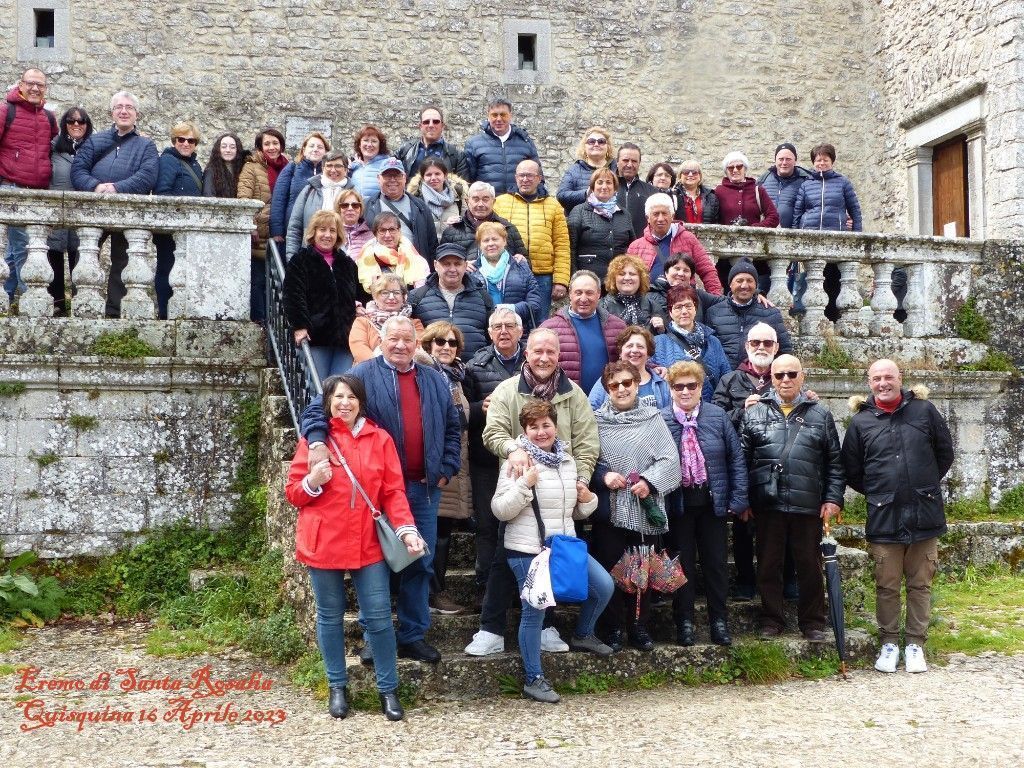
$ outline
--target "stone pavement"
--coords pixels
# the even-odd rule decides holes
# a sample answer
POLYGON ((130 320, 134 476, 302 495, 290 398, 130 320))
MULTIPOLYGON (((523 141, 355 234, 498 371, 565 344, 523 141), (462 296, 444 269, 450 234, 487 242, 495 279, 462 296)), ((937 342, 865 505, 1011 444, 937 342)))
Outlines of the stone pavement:
POLYGON ((333 721, 325 714, 325 705, 279 678, 282 673, 239 651, 187 659, 154 658, 144 653, 145 623, 109 626, 68 624, 31 631, 22 647, 0 655, 0 664, 38 667, 38 673, 19 670, 0 676, 0 764, 7 768, 136 768, 240 768, 252 766, 397 766, 495 766, 530 760, 536 765, 564 768, 656 764, 696 766, 957 766, 1019 766, 1024 764, 1024 656, 956 657, 922 675, 880 675, 872 670, 854 671, 851 680, 798 681, 762 686, 668 687, 653 691, 565 697, 560 705, 541 705, 513 698, 433 705, 409 711, 405 722, 392 725, 377 713, 358 712, 343 721, 333 721), (107 722, 47 719, 63 713, 106 714, 107 722))

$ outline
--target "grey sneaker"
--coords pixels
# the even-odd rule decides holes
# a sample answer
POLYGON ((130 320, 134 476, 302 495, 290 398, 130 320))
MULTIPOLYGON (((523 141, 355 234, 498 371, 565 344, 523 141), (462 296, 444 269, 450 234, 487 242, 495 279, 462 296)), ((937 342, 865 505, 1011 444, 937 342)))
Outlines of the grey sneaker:
POLYGON ((614 653, 613 649, 609 646, 605 644, 593 634, 582 638, 574 634, 570 636, 569 646, 574 650, 589 652, 604 656, 608 656, 614 653))
POLYGON ((543 675, 537 677, 530 683, 524 686, 523 691, 524 697, 532 699, 539 702, 550 703, 559 703, 560 697, 543 675))

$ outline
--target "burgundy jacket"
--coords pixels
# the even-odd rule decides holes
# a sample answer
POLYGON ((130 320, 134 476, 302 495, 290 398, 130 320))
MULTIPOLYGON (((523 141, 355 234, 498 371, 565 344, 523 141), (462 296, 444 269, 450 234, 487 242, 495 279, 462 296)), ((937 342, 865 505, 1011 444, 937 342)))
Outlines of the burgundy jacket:
MULTIPOLYGON (((670 244, 669 250, 670 254, 681 253, 687 254, 693 259, 697 273, 703 283, 705 290, 712 294, 721 295, 723 290, 715 265, 695 235, 688 231, 681 222, 676 222, 677 231, 670 244)), ((643 235, 632 242, 627 249, 627 253, 641 258, 649 271, 659 254, 658 244, 652 234, 649 225, 644 230, 643 235)))
MULTIPOLYGON (((581 353, 579 340, 567 310, 564 306, 553 316, 544 322, 541 327, 554 330, 559 340, 559 364, 566 375, 579 386, 581 371, 581 353)), ((625 323, 618 317, 609 313, 599 306, 597 311, 608 352, 608 362, 616 362, 619 357, 619 350, 615 340, 626 327, 625 323)))
POLYGON ((731 225, 740 215, 748 222, 746 226, 774 228, 779 226, 780 220, 777 209, 766 189, 756 183, 755 179, 747 177, 742 184, 737 184, 724 177, 722 182, 714 191, 720 202, 718 224, 731 225), (755 193, 755 187, 759 188, 755 193))
POLYGON ((39 189, 48 189, 51 181, 52 168, 50 158, 51 139, 57 135, 56 121, 51 122, 42 105, 36 106, 25 100, 16 86, 7 93, 6 103, 0 106, 0 178, 24 187, 39 189), (9 128, 5 129, 9 103, 15 105, 15 117, 9 128))

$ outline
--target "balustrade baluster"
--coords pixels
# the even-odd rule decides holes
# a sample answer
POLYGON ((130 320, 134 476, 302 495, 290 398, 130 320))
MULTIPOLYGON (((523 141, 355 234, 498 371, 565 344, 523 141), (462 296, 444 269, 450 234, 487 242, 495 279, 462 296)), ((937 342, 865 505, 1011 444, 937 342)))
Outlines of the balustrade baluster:
POLYGON ((189 253, 189 238, 193 236, 185 232, 179 232, 174 235, 175 241, 175 260, 169 275, 169 283, 172 290, 172 295, 168 303, 168 319, 172 320, 176 318, 184 316, 184 311, 186 304, 186 292, 185 283, 186 267, 185 260, 189 253))
POLYGON ((902 303, 907 316, 902 326, 904 337, 921 337, 927 335, 927 328, 926 307, 924 301, 924 288, 926 284, 926 276, 927 267, 923 264, 908 264, 905 268, 907 275, 907 292, 902 303))
POLYGON ((801 331, 804 336, 820 337, 832 330, 832 323, 824 316, 824 310, 828 303, 828 296, 823 287, 824 279, 823 271, 826 263, 823 259, 814 259, 806 262, 807 274, 807 288, 803 301, 806 310, 805 315, 801 323, 801 331))
POLYGON ((79 260, 72 273, 72 281, 75 287, 75 294, 72 300, 72 315, 76 317, 89 318, 102 318, 105 314, 105 290, 106 276, 99 263, 99 240, 102 235, 102 229, 95 227, 82 227, 77 230, 79 238, 79 260))
POLYGON ((872 265, 874 276, 874 284, 871 301, 871 307, 873 314, 870 326, 871 334, 877 336, 902 336, 903 332, 901 324, 896 321, 893 314, 898 305, 891 289, 891 277, 892 265, 887 262, 880 262, 872 265))
POLYGON ((156 315, 154 300, 150 296, 149 291, 153 284, 154 274, 149 262, 149 252, 150 232, 142 229, 127 229, 124 233, 128 243, 128 263, 123 272, 123 279, 127 292, 122 302, 122 317, 130 319, 153 319, 156 315))
POLYGON ((21 276, 27 287, 19 302, 19 315, 30 317, 52 317, 54 308, 53 299, 46 289, 53 278, 53 271, 48 261, 46 240, 48 227, 41 224, 31 224, 26 227, 28 239, 27 248, 27 259, 21 271, 21 276))
POLYGON ((839 335, 845 337, 864 337, 868 335, 868 325, 863 316, 864 305, 858 287, 859 262, 847 261, 839 264, 841 289, 836 302, 840 314, 840 318, 836 325, 839 335))

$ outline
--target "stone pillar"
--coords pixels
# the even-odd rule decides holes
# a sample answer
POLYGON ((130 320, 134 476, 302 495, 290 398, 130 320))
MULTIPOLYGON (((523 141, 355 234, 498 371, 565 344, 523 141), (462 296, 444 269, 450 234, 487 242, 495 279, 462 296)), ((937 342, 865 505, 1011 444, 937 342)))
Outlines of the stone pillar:
POLYGON ((903 330, 902 325, 896 321, 893 315, 897 307, 897 301, 891 290, 891 277, 892 265, 886 262, 872 264, 874 275, 874 286, 871 301, 873 316, 870 326, 871 334, 877 336, 902 336, 903 330))
POLYGON ((971 239, 984 240, 986 235, 985 178, 984 179, 985 157, 984 151, 985 145, 985 129, 983 123, 975 123, 967 128, 967 173, 968 195, 968 212, 970 235, 971 239))
POLYGON ((863 321, 861 314, 863 303, 858 287, 859 262, 840 262, 839 267, 841 288, 836 303, 841 315, 837 325, 837 330, 840 336, 847 337, 863 337, 868 335, 868 327, 863 321))
POLYGON ((186 296, 186 257, 188 250, 188 241, 193 233, 178 232, 174 234, 175 240, 175 260, 169 275, 169 283, 172 290, 172 295, 168 303, 168 319, 171 320, 185 316, 186 296))
POLYGON ((771 285, 767 297, 782 313, 784 318, 789 316, 789 310, 793 303, 792 298, 787 286, 787 269, 789 262, 787 258, 769 258, 771 285))
POLYGON ((248 234, 207 231, 187 231, 183 245, 179 236, 176 252, 176 270, 179 263, 183 272, 180 310, 183 316, 198 318, 248 320, 249 310, 251 244, 248 234))
POLYGON ((105 314, 105 299, 104 295, 106 278, 99 264, 99 239, 102 235, 102 229, 95 227, 82 227, 77 230, 79 238, 79 261, 73 271, 72 278, 76 288, 76 293, 72 301, 73 316, 83 318, 102 318, 105 314))
POLYGON ((10 270, 5 258, 1 257, 6 255, 7 247, 7 227, 0 223, 0 314, 6 314, 10 311, 9 298, 6 292, 2 287, 3 283, 6 281, 10 274, 10 270))
POLYGON ((807 289, 803 301, 806 312, 801 324, 801 331, 804 336, 819 337, 832 330, 832 323, 824 316, 824 310, 828 303, 828 296, 823 287, 824 278, 823 271, 826 263, 824 259, 814 259, 806 262, 807 274, 807 289))
POLYGON ((142 229, 127 229, 124 233, 128 243, 128 263, 122 274, 127 293, 122 301, 122 317, 129 319, 153 319, 156 315, 154 302, 148 293, 153 284, 154 275, 148 261, 150 232, 142 229))
POLYGON ((909 231, 911 235, 933 235, 932 173, 933 150, 929 147, 916 147, 906 152, 904 156, 908 170, 908 199, 909 231))
POLYGON ((28 238, 26 262, 22 270, 22 277, 27 287, 19 302, 19 315, 30 317, 52 317, 54 308, 53 299, 46 289, 54 276, 47 257, 47 246, 46 242, 48 227, 40 224, 30 224, 26 228, 28 238))

